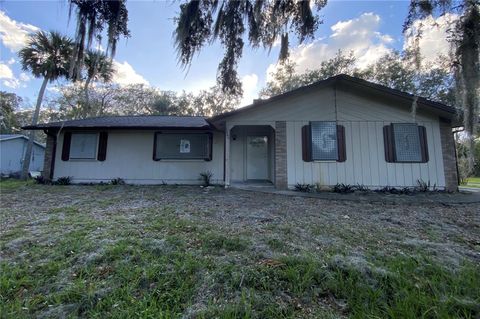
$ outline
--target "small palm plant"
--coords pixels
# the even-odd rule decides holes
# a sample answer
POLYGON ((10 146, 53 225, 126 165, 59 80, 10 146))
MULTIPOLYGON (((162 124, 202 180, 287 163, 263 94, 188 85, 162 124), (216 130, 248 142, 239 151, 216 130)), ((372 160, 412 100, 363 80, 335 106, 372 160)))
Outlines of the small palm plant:
POLYGON ((84 66, 86 74, 84 86, 85 102, 85 107, 83 116, 86 117, 91 114, 90 113, 91 108, 89 98, 89 87, 92 81, 101 81, 106 83, 111 81, 115 73, 115 69, 111 58, 110 58, 104 53, 99 51, 95 51, 89 50, 85 57, 84 66))
MULTIPOLYGON (((35 110, 32 119, 32 125, 36 125, 38 120, 41 106, 46 88, 48 83, 63 77, 68 78, 69 62, 73 47, 73 43, 71 39, 56 32, 49 32, 39 31, 30 37, 26 47, 19 51, 19 56, 23 71, 29 71, 37 78, 44 78, 37 98, 35 110)), ((35 133, 32 129, 29 134, 29 139, 24 157, 21 177, 25 180, 28 176, 30 161, 35 133)))

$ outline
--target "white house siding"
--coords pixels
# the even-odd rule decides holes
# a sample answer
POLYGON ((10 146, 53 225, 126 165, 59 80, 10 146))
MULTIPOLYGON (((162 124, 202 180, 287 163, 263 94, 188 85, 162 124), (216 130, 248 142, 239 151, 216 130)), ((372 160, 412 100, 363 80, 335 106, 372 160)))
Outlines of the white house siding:
POLYGON ((153 160, 154 131, 109 131, 106 161, 88 160, 74 160, 62 161, 61 157, 63 141, 63 134, 60 135, 57 145, 55 162, 54 179, 64 176, 71 176, 74 183, 97 182, 107 182, 115 178, 123 178, 127 183, 136 184, 159 184, 163 183, 174 184, 201 184, 199 177, 200 172, 209 171, 213 172, 213 183, 223 183, 223 170, 224 146, 223 133, 217 131, 213 135, 212 161, 196 160, 163 160, 157 161, 153 160))
POLYGON ((313 92, 286 98, 244 113, 237 114, 227 119, 227 128, 235 125, 260 123, 262 118, 271 121, 287 121, 287 163, 288 185, 291 189, 297 183, 332 185, 343 183, 352 185, 361 184, 373 188, 388 186, 399 187, 416 186, 419 179, 441 188, 445 187, 445 183, 438 117, 424 112, 417 112, 415 119, 418 124, 426 127, 429 157, 429 163, 386 163, 384 153, 383 127, 393 122, 413 122, 413 117, 410 111, 410 104, 390 98, 389 100, 370 96, 363 93, 337 89, 337 93, 331 86, 313 92), (301 127, 312 121, 336 121, 345 127, 347 160, 341 163, 335 162, 303 162, 302 155, 301 127))
MULTIPOLYGON (((1 163, 0 169, 2 174, 8 174, 18 172, 22 170, 23 159, 27 144, 27 140, 24 138, 16 138, 12 139, 4 140, 0 142, 0 153, 1 163)), ((43 148, 36 144, 33 144, 32 155, 30 166, 30 171, 42 171, 45 152, 44 148, 43 148)))

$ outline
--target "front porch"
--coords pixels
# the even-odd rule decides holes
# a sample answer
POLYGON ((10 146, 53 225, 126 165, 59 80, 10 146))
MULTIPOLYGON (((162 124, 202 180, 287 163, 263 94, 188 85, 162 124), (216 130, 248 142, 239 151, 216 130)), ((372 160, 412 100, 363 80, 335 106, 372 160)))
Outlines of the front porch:
POLYGON ((224 123, 223 129, 225 132, 225 187, 233 185, 240 186, 250 185, 255 187, 268 185, 277 189, 287 189, 287 160, 286 137, 286 125, 285 121, 246 121, 236 122, 224 123))

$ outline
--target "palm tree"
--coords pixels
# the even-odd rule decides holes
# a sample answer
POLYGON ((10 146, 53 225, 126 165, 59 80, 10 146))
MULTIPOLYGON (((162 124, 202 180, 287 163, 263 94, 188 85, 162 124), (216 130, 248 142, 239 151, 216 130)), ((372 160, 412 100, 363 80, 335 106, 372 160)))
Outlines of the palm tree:
POLYGON ((115 69, 113 65, 112 59, 105 54, 99 51, 88 51, 85 57, 84 66, 86 72, 86 76, 84 85, 85 103, 84 116, 87 116, 91 110, 89 98, 89 87, 92 81, 110 82, 115 74, 115 69))
MULTIPOLYGON (((62 77, 68 78, 69 65, 69 61, 73 48, 73 43, 71 39, 56 32, 48 32, 40 31, 30 37, 29 41, 26 47, 19 52, 20 61, 24 71, 29 71, 37 78, 44 78, 38 95, 35 109, 32 120, 32 125, 36 125, 38 120, 41 105, 47 84, 62 77)), ((24 157, 21 177, 25 180, 28 176, 30 161, 35 133, 32 129, 29 134, 29 139, 24 157)))

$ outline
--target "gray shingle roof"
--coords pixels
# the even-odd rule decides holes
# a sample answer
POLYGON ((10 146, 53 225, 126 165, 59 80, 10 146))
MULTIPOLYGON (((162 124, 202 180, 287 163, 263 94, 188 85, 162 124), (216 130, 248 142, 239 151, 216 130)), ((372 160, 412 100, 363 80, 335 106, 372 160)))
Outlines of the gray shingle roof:
POLYGON ((46 123, 33 126, 26 126, 22 129, 75 128, 83 128, 87 129, 90 128, 143 129, 179 128, 192 129, 209 129, 211 127, 204 117, 194 116, 108 116, 106 117, 101 117, 46 123))
MULTIPOLYGON (((15 139, 20 138, 24 139, 24 140, 28 141, 29 138, 27 136, 20 134, 0 134, 0 141, 6 141, 15 139)), ((45 145, 38 142, 34 141, 35 144, 43 148, 45 148, 45 145)))
POLYGON ((19 134, 0 134, 0 140, 12 139, 16 138, 23 137, 23 135, 19 134))

